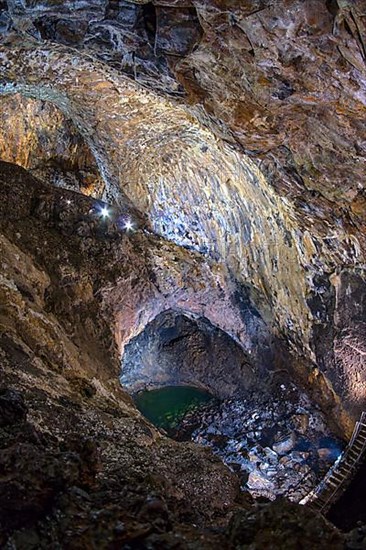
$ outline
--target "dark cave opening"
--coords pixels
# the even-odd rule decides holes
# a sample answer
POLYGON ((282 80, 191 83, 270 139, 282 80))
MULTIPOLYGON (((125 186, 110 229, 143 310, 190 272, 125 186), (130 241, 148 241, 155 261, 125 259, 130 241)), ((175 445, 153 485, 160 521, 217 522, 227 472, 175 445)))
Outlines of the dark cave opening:
POLYGON ((188 385, 207 390, 221 399, 245 392, 255 384, 254 369, 247 355, 239 345, 226 333, 213 325, 208 319, 170 310, 166 310, 160 314, 146 326, 144 330, 126 345, 121 363, 121 384, 131 392, 167 386, 188 385))
POLYGON ((329 429, 325 417, 305 392, 295 385, 284 371, 268 371, 265 376, 262 369, 254 369, 243 349, 227 334, 210 323, 208 319, 170 310, 161 313, 126 345, 121 365, 121 384, 133 395, 135 403, 140 412, 166 435, 178 441, 191 441, 210 448, 239 478, 242 490, 257 498, 262 497, 272 500, 282 496, 297 503, 316 486, 341 453, 344 444, 329 429))
POLYGON ((334 524, 343 531, 347 532, 361 525, 366 525, 366 508, 365 504, 366 482, 366 461, 364 459, 355 476, 347 489, 341 497, 335 503, 332 507, 327 517, 334 524))
POLYGON ((146 4, 143 4, 142 9, 142 14, 149 43, 153 48, 155 44, 157 26, 157 18, 156 11, 155 7, 153 3, 150 2, 146 4))

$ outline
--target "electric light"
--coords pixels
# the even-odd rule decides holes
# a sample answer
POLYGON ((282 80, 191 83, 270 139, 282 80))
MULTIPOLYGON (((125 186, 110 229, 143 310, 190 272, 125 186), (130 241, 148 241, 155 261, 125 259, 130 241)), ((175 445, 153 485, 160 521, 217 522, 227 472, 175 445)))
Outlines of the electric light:
POLYGON ((101 211, 100 212, 101 216, 104 218, 109 217, 109 212, 107 207, 102 207, 101 211))

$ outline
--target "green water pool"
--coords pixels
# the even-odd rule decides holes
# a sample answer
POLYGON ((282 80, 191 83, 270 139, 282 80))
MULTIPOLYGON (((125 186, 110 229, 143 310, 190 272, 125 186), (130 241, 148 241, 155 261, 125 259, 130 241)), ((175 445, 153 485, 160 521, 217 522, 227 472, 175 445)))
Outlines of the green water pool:
POLYGON ((176 429, 186 414, 193 409, 197 409, 201 406, 213 400, 213 396, 207 392, 194 387, 186 386, 169 386, 158 389, 142 391, 134 395, 134 400, 137 407, 143 415, 147 418, 156 426, 165 430, 170 433, 176 429))

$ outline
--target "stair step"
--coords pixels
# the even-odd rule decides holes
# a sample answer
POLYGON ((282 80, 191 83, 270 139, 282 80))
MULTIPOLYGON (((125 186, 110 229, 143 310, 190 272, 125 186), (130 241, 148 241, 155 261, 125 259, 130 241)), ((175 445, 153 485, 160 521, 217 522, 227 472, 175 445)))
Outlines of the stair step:
POLYGON ((319 508, 317 509, 323 508, 324 505, 325 507, 325 502, 320 501, 318 498, 315 500, 313 500, 311 504, 313 508, 319 508))
POLYGON ((350 465, 351 463, 354 467, 354 464, 358 461, 360 457, 359 453, 355 452, 351 455, 350 456, 350 465))
POLYGON ((359 455, 363 454, 362 453, 363 448, 361 445, 360 447, 355 445, 354 447, 354 451, 359 455))
POLYGON ((348 455, 347 456, 344 460, 342 464, 346 466, 348 468, 349 466, 349 462, 350 464, 351 460, 348 455))
POLYGON ((323 511, 328 508, 336 497, 338 497, 341 489, 345 489, 344 483, 350 478, 355 471, 360 460, 366 451, 366 410, 360 415, 360 420, 356 422, 352 436, 350 441, 335 465, 328 472, 328 473, 315 489, 301 500, 309 499, 304 504, 315 510, 323 511))
POLYGON ((329 486, 331 487, 331 491, 334 491, 334 489, 338 489, 339 485, 335 480, 333 480, 329 482, 329 486))

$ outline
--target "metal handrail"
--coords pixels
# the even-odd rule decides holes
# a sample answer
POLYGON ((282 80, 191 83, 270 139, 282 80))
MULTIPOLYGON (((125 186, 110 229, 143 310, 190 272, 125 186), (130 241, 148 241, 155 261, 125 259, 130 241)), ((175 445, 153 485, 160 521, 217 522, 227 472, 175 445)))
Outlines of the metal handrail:
POLYGON ((328 509, 341 489, 344 489, 346 482, 350 482, 356 471, 357 466, 361 460, 366 450, 366 412, 363 412, 360 417, 360 421, 356 422, 352 436, 347 446, 339 457, 316 488, 311 491, 307 496, 300 500, 300 504, 315 508, 319 511, 324 512, 328 509), (331 490, 328 495, 329 488, 331 490))

